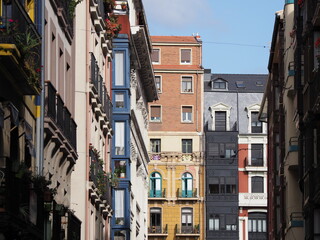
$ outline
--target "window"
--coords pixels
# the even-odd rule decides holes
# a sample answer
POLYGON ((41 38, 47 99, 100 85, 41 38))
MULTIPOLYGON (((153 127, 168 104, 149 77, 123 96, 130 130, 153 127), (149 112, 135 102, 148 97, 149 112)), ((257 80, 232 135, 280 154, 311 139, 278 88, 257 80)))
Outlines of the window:
POLYGON ((181 64, 190 64, 191 62, 191 49, 181 49, 181 64))
POLYGON ((192 122, 192 107, 190 106, 182 106, 182 122, 190 122, 188 123, 192 122))
POLYGON ((160 49, 153 49, 151 56, 152 62, 154 64, 159 64, 160 62, 160 49))
POLYGON ((151 119, 149 119, 153 122, 161 122, 161 106, 152 106, 150 107, 150 111, 151 119))
POLYGON ((124 201, 124 197, 125 191, 123 190, 115 190, 115 223, 118 225, 124 225, 125 214, 125 210, 124 205, 125 207, 124 201))
POLYGON ((262 177, 256 176, 251 178, 251 192, 254 193, 263 193, 264 191, 264 178, 262 177))
POLYGON ((245 88, 245 86, 244 81, 236 81, 236 87, 239 88, 245 88))
MULTIPOLYGON (((249 239, 254 239, 250 237, 251 234, 249 233, 266 233, 267 231, 267 226, 266 213, 249 213, 248 225, 249 239)), ((262 237, 261 239, 263 239, 262 237)), ((265 239, 267 239, 266 237, 265 239)))
POLYGON ((226 177, 226 193, 229 194, 236 194, 236 178, 234 177, 226 177))
POLYGON ((126 161, 122 160, 115 160, 114 163, 114 171, 115 175, 119 178, 125 178, 126 176, 126 161))
POLYGON ((219 215, 210 215, 209 222, 209 230, 219 230, 220 221, 219 220, 219 215))
POLYGON ((155 80, 156 88, 158 92, 158 93, 162 92, 161 83, 161 76, 155 76, 155 80))
POLYGON ((193 231, 193 209, 191 208, 182 208, 181 211, 181 232, 184 233, 192 233, 193 231))
POLYGON ((235 194, 237 193, 236 188, 236 178, 234 177, 213 177, 209 178, 209 194, 235 194))
POLYGON ((212 88, 215 89, 226 89, 226 81, 219 79, 212 82, 212 88))
POLYGON ((237 229, 237 225, 238 217, 235 215, 226 215, 226 230, 229 231, 236 231, 237 229))
POLYGON ((192 153, 192 139, 182 139, 182 153, 192 153))
POLYGON ((124 93, 116 93, 115 96, 115 104, 116 108, 123 108, 125 107, 124 102, 124 93))
POLYGON ((182 87, 181 92, 186 93, 188 93, 189 91, 189 93, 193 91, 192 82, 192 77, 182 77, 182 87))
POLYGON ((118 86, 123 86, 124 84, 124 60, 125 60, 124 56, 124 52, 116 52, 115 55, 115 85, 118 86))
POLYGON ((150 222, 151 232, 154 233, 161 233, 161 208, 150 208, 150 222))
POLYGON ((262 121, 261 123, 258 119, 258 114, 260 113, 256 112, 251 112, 251 133, 262 133, 262 121))
POLYGON ((115 122, 115 155, 124 155, 125 153, 125 122, 115 122))
POLYGON ((226 143, 225 146, 225 158, 232 158, 236 157, 236 145, 232 143, 226 143))
POLYGON ((150 191, 149 196, 152 197, 162 197, 162 180, 161 175, 157 172, 155 172, 150 175, 150 191))
POLYGON ((215 111, 215 131, 226 131, 226 112, 224 111, 215 111))
POLYGON ((193 197, 193 178, 191 174, 189 173, 184 173, 182 176, 182 196, 180 197, 193 197))
POLYGON ((251 165, 254 166, 263 166, 263 144, 251 144, 251 165))
POLYGON ((151 149, 151 152, 156 153, 160 153, 161 151, 161 140, 159 139, 150 139, 150 143, 151 147, 150 145, 151 149))
POLYGON ((212 177, 210 178, 209 179, 209 194, 219 194, 220 190, 219 189, 219 177, 212 177))

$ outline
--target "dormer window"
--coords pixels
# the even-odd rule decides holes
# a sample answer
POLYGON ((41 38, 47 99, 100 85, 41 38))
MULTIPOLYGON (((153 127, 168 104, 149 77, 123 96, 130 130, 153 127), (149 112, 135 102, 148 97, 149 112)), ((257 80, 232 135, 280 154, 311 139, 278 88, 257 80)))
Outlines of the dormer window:
POLYGON ((218 80, 213 80, 212 83, 212 89, 227 89, 227 83, 226 81, 221 79, 216 79, 218 80))

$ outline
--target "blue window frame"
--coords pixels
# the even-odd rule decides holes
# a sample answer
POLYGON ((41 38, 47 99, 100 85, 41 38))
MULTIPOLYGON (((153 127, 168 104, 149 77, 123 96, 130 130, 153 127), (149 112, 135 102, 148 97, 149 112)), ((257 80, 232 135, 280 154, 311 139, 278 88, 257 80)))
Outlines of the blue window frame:
POLYGON ((159 172, 153 172, 150 177, 150 191, 149 196, 152 197, 162 197, 162 178, 159 172))
POLYGON ((193 195, 193 178, 191 174, 187 172, 182 175, 182 197, 192 197, 193 195))

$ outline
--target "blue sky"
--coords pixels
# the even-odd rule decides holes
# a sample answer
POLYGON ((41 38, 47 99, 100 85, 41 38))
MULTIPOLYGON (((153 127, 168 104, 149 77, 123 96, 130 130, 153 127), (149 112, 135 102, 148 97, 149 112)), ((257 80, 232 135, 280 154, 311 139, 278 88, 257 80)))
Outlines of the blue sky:
POLYGON ((264 74, 268 73, 267 66, 268 62, 276 11, 284 9, 284 0, 187 0, 143 0, 150 32, 151 35, 182 36, 190 36, 197 33, 200 35, 203 41, 203 68, 211 68, 213 73, 250 74, 264 74))

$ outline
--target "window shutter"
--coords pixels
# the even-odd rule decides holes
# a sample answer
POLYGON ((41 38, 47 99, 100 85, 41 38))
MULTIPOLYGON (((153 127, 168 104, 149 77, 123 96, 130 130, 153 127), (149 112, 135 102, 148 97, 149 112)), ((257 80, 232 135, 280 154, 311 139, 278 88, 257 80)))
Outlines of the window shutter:
POLYGON ((225 131, 226 129, 226 112, 224 111, 216 111, 215 114, 215 130, 218 131, 225 131))
POLYGON ((192 113, 192 107, 183 107, 182 110, 184 113, 192 113))
POLYGON ((152 106, 151 109, 151 116, 154 117, 160 118, 161 112, 161 107, 159 106, 152 106))
POLYGON ((154 49, 152 52, 151 56, 152 62, 159 63, 159 49, 154 49))
POLYGON ((190 63, 191 55, 191 50, 189 49, 181 49, 181 62, 184 63, 190 63))

